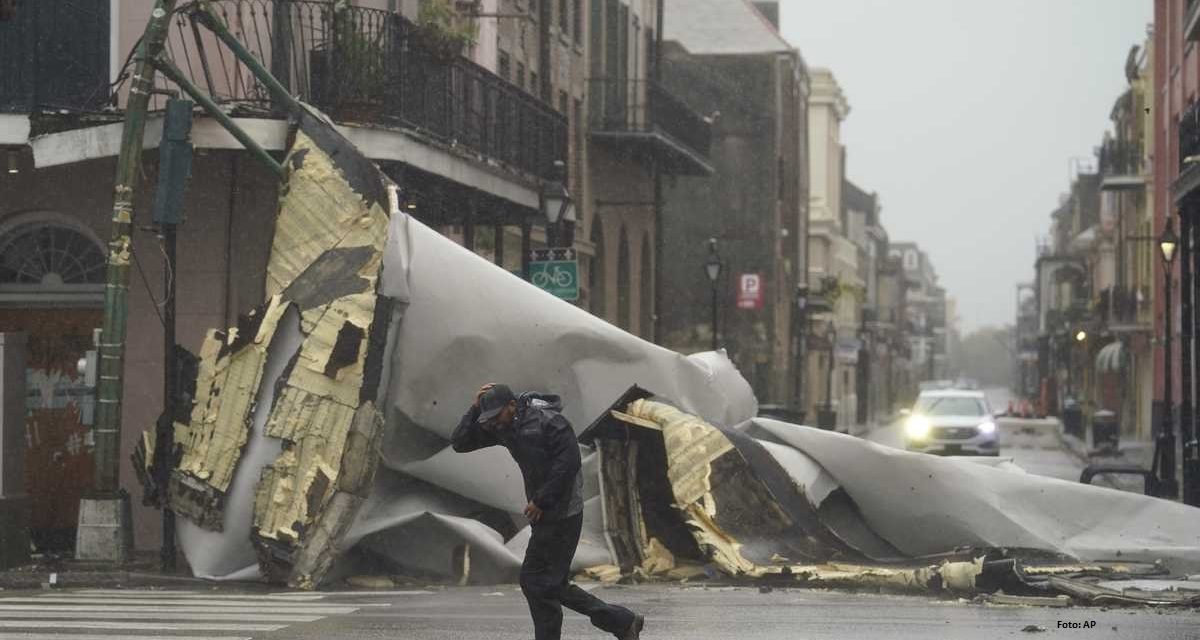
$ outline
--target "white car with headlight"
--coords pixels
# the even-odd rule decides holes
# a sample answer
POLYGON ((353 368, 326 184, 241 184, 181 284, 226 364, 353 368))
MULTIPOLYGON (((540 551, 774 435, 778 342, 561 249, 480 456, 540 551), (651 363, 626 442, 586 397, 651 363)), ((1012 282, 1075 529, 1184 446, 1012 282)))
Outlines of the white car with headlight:
POLYGON ((995 455, 999 454, 997 427, 990 407, 982 391, 945 389, 921 392, 912 410, 904 420, 903 427, 905 443, 907 450, 952 455, 995 455))

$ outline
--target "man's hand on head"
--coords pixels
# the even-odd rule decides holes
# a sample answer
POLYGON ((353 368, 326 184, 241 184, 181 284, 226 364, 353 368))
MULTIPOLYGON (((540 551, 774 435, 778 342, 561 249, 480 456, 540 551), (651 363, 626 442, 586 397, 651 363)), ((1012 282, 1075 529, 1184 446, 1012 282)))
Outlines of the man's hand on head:
POLYGON ((530 501, 524 509, 524 514, 531 523, 535 523, 539 522, 543 515, 543 511, 534 502, 530 501))
POLYGON ((479 404, 482 397, 487 391, 494 387, 496 383, 485 383, 479 390, 475 398, 474 406, 479 408, 479 404))

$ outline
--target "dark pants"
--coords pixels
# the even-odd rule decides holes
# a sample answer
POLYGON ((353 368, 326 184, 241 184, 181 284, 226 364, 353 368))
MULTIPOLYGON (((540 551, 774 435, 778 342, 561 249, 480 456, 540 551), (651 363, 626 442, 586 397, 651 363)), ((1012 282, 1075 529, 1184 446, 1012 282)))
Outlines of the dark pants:
POLYGON ((634 619, 633 612, 623 607, 608 604, 568 581, 570 568, 580 537, 584 517, 580 514, 562 520, 541 522, 532 526, 532 534, 520 574, 520 585, 528 603, 535 630, 535 640, 560 640, 562 624, 562 606, 589 617, 593 625, 615 635, 627 631, 634 619))

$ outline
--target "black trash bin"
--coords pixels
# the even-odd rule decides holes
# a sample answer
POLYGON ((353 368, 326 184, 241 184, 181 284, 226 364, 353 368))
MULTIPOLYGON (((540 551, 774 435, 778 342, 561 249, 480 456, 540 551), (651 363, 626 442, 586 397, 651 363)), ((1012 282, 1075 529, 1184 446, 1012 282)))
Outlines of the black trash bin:
POLYGON ((1062 412, 1062 419, 1064 430, 1066 433, 1082 439, 1084 436, 1082 411, 1079 405, 1072 400, 1068 400, 1064 405, 1062 412))
POLYGON ((1099 410, 1093 415, 1091 421, 1092 441, 1093 447, 1117 450, 1119 443, 1119 422, 1115 412, 1108 410, 1099 410))

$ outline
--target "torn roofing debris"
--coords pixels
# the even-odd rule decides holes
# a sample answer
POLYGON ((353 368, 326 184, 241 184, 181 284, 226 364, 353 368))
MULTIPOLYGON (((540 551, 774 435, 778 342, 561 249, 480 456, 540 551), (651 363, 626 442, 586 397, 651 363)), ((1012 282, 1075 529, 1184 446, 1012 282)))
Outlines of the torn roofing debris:
MULTIPOLYGON (((288 156, 266 280, 267 299, 228 331, 210 331, 201 350, 190 417, 175 424, 178 455, 165 492, 144 473, 149 491, 183 517, 178 538, 196 576, 220 580, 257 578, 308 590, 367 567, 429 579, 484 583, 514 581, 528 538, 520 473, 502 448, 452 455, 449 435, 480 382, 500 380, 516 388, 559 393, 585 447, 585 528, 573 568, 598 578, 778 580, 791 584, 932 592, 1068 595, 1082 601, 1119 600, 1110 581, 1200 572, 1200 511, 1171 502, 1024 474, 1009 469, 888 449, 851 437, 760 418, 753 392, 722 351, 683 356, 642 340, 513 276, 401 212, 397 187, 316 112, 302 114, 288 156)), ((136 457, 141 471, 151 467, 152 440, 136 457)))

